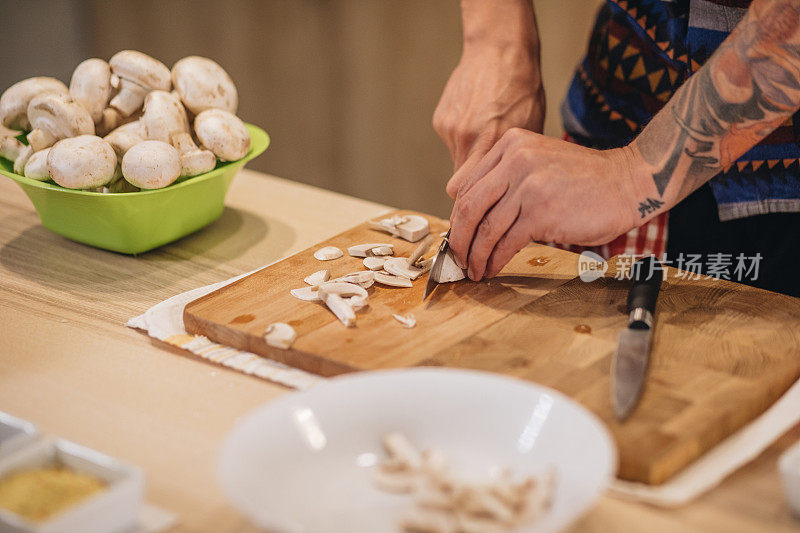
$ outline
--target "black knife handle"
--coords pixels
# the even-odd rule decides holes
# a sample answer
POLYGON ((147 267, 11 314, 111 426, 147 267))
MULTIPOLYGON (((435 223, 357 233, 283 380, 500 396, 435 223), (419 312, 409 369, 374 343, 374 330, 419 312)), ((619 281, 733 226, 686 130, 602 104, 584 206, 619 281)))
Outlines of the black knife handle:
POLYGON ((632 274, 633 284, 628 295, 627 306, 627 311, 629 315, 629 327, 638 328, 649 328, 652 324, 652 320, 663 276, 663 266, 655 257, 651 256, 635 262, 632 266, 632 274))

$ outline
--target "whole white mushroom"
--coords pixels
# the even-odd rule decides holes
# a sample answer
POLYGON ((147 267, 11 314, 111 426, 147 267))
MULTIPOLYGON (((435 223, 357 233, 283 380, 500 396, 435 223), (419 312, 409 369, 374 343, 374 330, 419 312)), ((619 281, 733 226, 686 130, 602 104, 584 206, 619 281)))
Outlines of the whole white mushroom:
POLYGON ((75 189, 94 189, 106 185, 113 179, 117 163, 117 159, 113 148, 101 138, 93 135, 81 135, 76 137, 60 140, 51 147, 47 157, 47 167, 50 175, 56 183, 66 188, 75 189))
POLYGON ((209 109, 197 115, 194 122, 194 128, 198 138, 203 146, 212 152, 222 161, 235 161, 245 156, 250 148, 251 140, 248 132, 244 124, 235 114, 219 109, 209 109))
POLYGON ((171 184, 180 176, 181 170, 180 156, 178 150, 169 144, 161 141, 148 140, 138 143, 128 150, 122 161, 122 173, 124 177, 130 184, 143 189, 156 189, 165 187, 171 184))
POLYGON ((208 58, 196 56, 188 56, 176 62, 171 71, 172 82, 176 90, 187 109, 196 115, 206 110, 215 108, 224 110, 235 114, 238 106, 238 95, 236 87, 228 73, 216 62, 208 58))
POLYGON ((68 88, 60 81, 54 78, 41 76, 26 79, 11 85, 0 97, 0 123, 4 126, 16 130, 31 130, 31 125, 27 117, 28 105, 32 99, 43 94, 53 93, 68 94, 68 88))

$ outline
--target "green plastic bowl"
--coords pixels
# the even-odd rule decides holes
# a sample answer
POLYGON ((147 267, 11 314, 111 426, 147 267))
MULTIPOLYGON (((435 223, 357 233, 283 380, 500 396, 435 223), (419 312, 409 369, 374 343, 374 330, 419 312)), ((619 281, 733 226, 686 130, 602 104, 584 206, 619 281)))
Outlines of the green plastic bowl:
POLYGON ((245 157, 233 162, 221 163, 212 171, 181 181, 162 189, 125 193, 98 193, 63 188, 51 182, 38 182, 12 172, 13 164, 0 157, 0 173, 16 181, 33 203, 44 227, 69 239, 107 250, 128 254, 139 254, 176 240, 200 229, 214 221, 222 214, 226 193, 236 174, 247 162, 265 151, 271 141, 266 132, 258 127, 247 124, 251 139, 251 148, 245 157))

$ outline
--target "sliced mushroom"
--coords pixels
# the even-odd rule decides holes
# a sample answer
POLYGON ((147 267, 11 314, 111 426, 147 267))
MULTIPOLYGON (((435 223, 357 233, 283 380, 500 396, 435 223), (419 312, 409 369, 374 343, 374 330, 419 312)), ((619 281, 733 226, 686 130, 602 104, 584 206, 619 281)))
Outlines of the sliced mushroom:
POLYGON ((34 152, 39 151, 51 146, 61 139, 94 134, 94 124, 88 111, 68 95, 50 93, 35 97, 29 103, 27 115, 33 129, 27 136, 28 142, 34 152))
POLYGON ((378 221, 370 221, 370 225, 377 229, 387 232, 396 237, 399 237, 410 242, 416 242, 430 233, 430 226, 428 221, 424 217, 417 215, 408 215, 404 216, 394 215, 392 217, 378 221))
POLYGON ((179 98, 168 92, 160 90, 154 90, 147 94, 144 101, 143 113, 139 121, 141 129, 140 135, 147 140, 155 140, 170 143, 174 135, 182 133, 187 133, 191 130, 185 109, 179 98))
POLYGON ((314 286, 322 284, 330 279, 330 274, 328 270, 320 270, 304 278, 304 282, 309 285, 314 286))
POLYGON ((360 271, 348 274, 335 279, 331 280, 331 282, 336 282, 340 281, 359 285, 370 282, 374 280, 374 272, 370 271, 360 271))
POLYGON ((363 262, 364 266, 370 270, 377 271, 382 270, 384 265, 387 258, 385 257, 364 257, 363 262))
POLYGON ((52 93, 67 95, 69 91, 65 84, 55 78, 47 77, 33 77, 18 82, 9 87, 0 97, 0 124, 13 130, 24 130, 28 132, 31 128, 31 124, 27 117, 28 107, 31 100, 40 95, 52 93))
POLYGON ((331 246, 326 246, 314 252, 314 257, 321 261, 335 260, 343 256, 343 252, 338 248, 331 246))
POLYGON ((393 252, 393 247, 389 246, 380 246, 367 251, 368 256, 373 256, 380 257, 389 256, 393 255, 394 251, 393 252))
MULTIPOLYGON (((368 243, 364 244, 361 244, 349 247, 348 250, 349 255, 356 257, 368 257, 370 251, 376 248, 384 248, 388 247, 390 251, 393 249, 393 245, 389 244, 377 243, 368 243)), ((390 254, 381 254, 384 255, 392 255, 390 254)))
POLYGON ((104 60, 96 58, 91 58, 80 63, 73 72, 70 83, 69 90, 71 96, 88 111, 94 123, 100 123, 103 119, 103 112, 106 108, 110 97, 112 88, 110 83, 111 71, 109 64, 104 60))
POLYGON ((438 279, 434 278, 437 283, 443 283, 459 281, 466 277, 464 271, 456 264, 450 249, 449 248, 443 260, 442 268, 439 273, 438 279))
POLYGON ((235 114, 238 106, 238 95, 236 87, 228 74, 219 64, 208 58, 196 56, 188 56, 175 63, 171 72, 172 81, 176 91, 189 111, 196 115, 208 109, 220 109, 235 114))
POLYGON ((196 145, 188 132, 185 132, 172 135, 172 144, 179 150, 181 161, 181 177, 191 177, 208 172, 214 169, 217 161, 215 156, 210 150, 201 150, 196 145))
POLYGON ((426 255, 436 238, 431 235, 427 235, 423 240, 417 248, 411 254, 408 259, 409 264, 413 266, 420 266, 422 258, 426 255))
POLYGON ((14 137, 7 137, 0 140, 0 156, 13 162, 14 164, 13 169, 14 173, 22 175, 25 167, 28 161, 33 154, 33 149, 29 146, 24 144, 14 137))
POLYGON ((320 298, 324 300, 322 291, 328 294, 335 294, 346 299, 347 303, 356 310, 360 309, 366 306, 368 302, 368 294, 364 288, 354 283, 337 281, 330 281, 319 286, 320 298))
POLYGON ((297 336, 295 330, 288 324, 280 322, 269 324, 267 327, 264 334, 265 341, 271 346, 283 349, 288 349, 296 339, 297 336))
POLYGON ((117 53, 108 61, 119 87, 119 91, 112 99, 109 105, 119 111, 122 116, 128 117, 141 107, 147 94, 154 90, 169 91, 171 86, 171 77, 169 69, 161 62, 143 53, 132 50, 125 50, 117 53))
POLYGON ((375 272, 374 282, 384 285, 396 287, 404 287, 408 288, 413 287, 413 283, 409 278, 401 277, 381 272, 375 272))
POLYGON ((93 189, 106 185, 113 179, 117 163, 117 159, 113 149, 109 144, 101 138, 93 135, 82 135, 58 141, 50 150, 47 157, 47 167, 50 175, 57 184, 63 187, 73 189, 93 189))
POLYGON ((412 266, 409 262, 409 258, 399 257, 397 258, 391 258, 387 259, 384 265, 384 270, 393 275, 415 280, 430 269, 432 264, 432 259, 421 263, 420 267, 412 266))
POLYGON ((250 149, 251 141, 249 134, 244 124, 236 115, 220 109, 207 109, 196 116, 194 123, 195 132, 199 140, 204 147, 214 153, 216 157, 223 161, 235 161, 245 156, 250 149))
POLYGON ((122 173, 126 180, 134 186, 144 189, 157 189, 165 187, 171 184, 179 177, 181 169, 179 152, 169 144, 159 141, 144 141, 135 145, 127 151, 122 161, 122 173))
POLYGON ((407 314, 409 315, 392 314, 393 318, 402 324, 406 328, 412 328, 416 326, 416 320, 413 314, 407 314))
POLYGON ((120 126, 107 134, 104 138, 114 149, 120 162, 130 148, 145 140, 141 135, 141 125, 137 120, 120 126))
POLYGON ((315 285, 315 286, 296 288, 298 289, 292 289, 290 292, 294 297, 304 301, 320 301, 319 290, 319 286, 315 285))
POLYGON ((346 327, 351 327, 355 326, 356 318, 355 311, 352 306, 337 294, 328 292, 322 287, 319 290, 320 298, 325 304, 346 327))
POLYGON ((50 179, 50 176, 47 164, 47 158, 51 148, 47 148, 32 155, 25 165, 24 172, 26 177, 39 181, 46 181, 50 179))

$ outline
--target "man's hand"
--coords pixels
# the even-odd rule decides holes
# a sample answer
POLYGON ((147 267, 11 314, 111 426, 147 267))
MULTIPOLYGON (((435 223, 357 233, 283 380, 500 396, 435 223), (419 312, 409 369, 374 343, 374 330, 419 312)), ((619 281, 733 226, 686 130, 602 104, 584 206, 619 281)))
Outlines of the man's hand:
POLYGON ((638 154, 627 148, 604 151, 594 150, 520 129, 510 129, 498 142, 473 168, 457 172, 448 185, 448 193, 456 199, 451 219, 450 246, 458 263, 467 268, 472 281, 495 276, 516 253, 532 241, 593 245, 606 243, 654 216, 658 210, 658 193, 638 154))
POLYGON ((539 70, 539 46, 531 0, 462 0, 464 43, 461 60, 449 79, 433 117, 433 126, 448 147, 456 170, 472 157, 471 162, 477 162, 509 128, 520 127, 541 132, 544 118, 544 95, 539 70))
POLYGON ((477 160, 489 150, 505 131, 515 126, 540 132, 543 126, 545 103, 537 59, 524 49, 502 49, 489 45, 465 50, 459 63, 449 79, 433 117, 433 127, 450 150, 455 169, 459 169, 473 153, 477 160))

